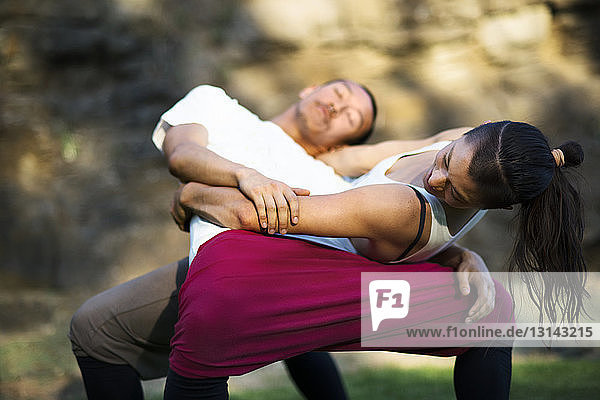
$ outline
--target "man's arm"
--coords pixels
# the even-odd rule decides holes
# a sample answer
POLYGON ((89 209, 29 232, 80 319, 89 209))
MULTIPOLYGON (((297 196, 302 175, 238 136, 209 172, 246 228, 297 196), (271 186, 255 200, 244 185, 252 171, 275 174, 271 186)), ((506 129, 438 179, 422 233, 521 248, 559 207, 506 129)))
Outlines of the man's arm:
POLYGON ((163 143, 163 151, 168 162, 169 171, 182 182, 198 182, 213 186, 225 186, 239 188, 253 203, 262 228, 273 233, 277 227, 285 230, 291 224, 295 224, 298 219, 298 202, 295 194, 291 188, 282 182, 267 178, 255 170, 222 157, 207 148, 208 138, 208 132, 202 124, 184 124, 171 127, 167 126, 165 139, 163 143))
POLYGON ((317 158, 334 168, 339 175, 353 177, 362 175, 372 169, 377 163, 386 158, 398 154, 414 150, 442 141, 457 139, 472 128, 468 127, 460 127, 462 128, 449 129, 427 138, 416 140, 394 140, 384 141, 379 143, 366 145, 346 146, 317 156, 317 158))
POLYGON ((202 124, 185 124, 168 127, 163 145, 163 151, 168 163, 169 171, 183 183, 192 181, 199 182, 214 186, 223 186, 238 187, 240 176, 249 173, 251 169, 222 157, 206 148, 208 141, 208 132, 202 124))

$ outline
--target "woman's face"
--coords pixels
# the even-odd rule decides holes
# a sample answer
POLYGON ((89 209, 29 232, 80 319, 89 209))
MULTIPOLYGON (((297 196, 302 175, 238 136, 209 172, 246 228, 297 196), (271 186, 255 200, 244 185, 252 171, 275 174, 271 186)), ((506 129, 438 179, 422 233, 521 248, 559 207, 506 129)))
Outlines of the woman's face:
POLYGON ((449 144, 437 153, 433 164, 425 174, 423 180, 423 186, 427 191, 452 207, 459 208, 480 208, 481 204, 478 200, 476 184, 469 175, 468 170, 473 154, 473 150, 471 145, 467 144, 463 136, 449 144))

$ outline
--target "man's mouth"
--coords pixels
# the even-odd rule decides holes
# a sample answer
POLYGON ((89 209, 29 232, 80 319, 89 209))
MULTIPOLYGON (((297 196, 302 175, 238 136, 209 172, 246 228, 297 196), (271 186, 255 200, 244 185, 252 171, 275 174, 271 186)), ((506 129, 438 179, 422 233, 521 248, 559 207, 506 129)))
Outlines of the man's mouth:
POLYGON ((317 107, 320 111, 322 115, 322 121, 324 125, 328 125, 330 117, 329 108, 327 105, 321 103, 317 103, 317 107))

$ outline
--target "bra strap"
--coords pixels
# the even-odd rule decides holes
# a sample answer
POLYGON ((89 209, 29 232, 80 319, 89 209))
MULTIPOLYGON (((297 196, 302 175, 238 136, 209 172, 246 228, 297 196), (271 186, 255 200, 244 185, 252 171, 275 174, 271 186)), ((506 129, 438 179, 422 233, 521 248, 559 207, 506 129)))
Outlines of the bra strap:
POLYGON ((400 261, 405 258, 408 253, 415 247, 421 238, 424 229, 426 208, 425 204, 425 200, 422 194, 418 190, 411 186, 408 186, 414 190, 420 203, 420 216, 418 232, 416 237, 414 240, 398 258, 396 261, 400 261))

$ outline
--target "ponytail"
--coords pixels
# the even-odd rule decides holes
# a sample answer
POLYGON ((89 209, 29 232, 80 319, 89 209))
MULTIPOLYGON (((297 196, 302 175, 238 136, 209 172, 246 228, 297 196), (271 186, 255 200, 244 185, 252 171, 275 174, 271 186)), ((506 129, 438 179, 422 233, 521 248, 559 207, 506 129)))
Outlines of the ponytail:
MULTIPOLYGON (((581 314, 587 314, 584 307, 584 299, 589 297, 589 293, 585 290, 586 274, 586 265, 583 257, 582 246, 584 224, 583 219, 583 204, 577 189, 562 168, 556 167, 552 178, 547 188, 537 197, 521 204, 518 216, 518 232, 509 263, 509 271, 523 273, 521 277, 527 286, 530 296, 540 311, 540 323, 546 314, 550 322, 557 322, 560 315, 560 322, 578 322, 581 314), (536 280, 537 272, 542 272, 541 277, 542 283, 536 280)), ((578 144, 571 142, 559 147, 563 152, 565 160, 564 167, 578 166, 583 160, 583 152, 578 144)))
POLYGON ((527 286, 530 296, 540 311, 540 322, 546 315, 550 322, 577 322, 582 314, 586 314, 583 301, 590 296, 584 287, 586 280, 586 266, 582 251, 583 228, 583 204, 578 190, 572 183, 566 169, 580 165, 583 160, 583 152, 580 145, 570 140, 552 151, 546 138, 536 127, 522 122, 500 121, 479 126, 466 134, 465 139, 474 146, 474 155, 469 168, 469 174, 479 186, 481 193, 481 202, 485 208, 501 208, 517 204, 521 204, 518 216, 518 232, 509 263, 509 271, 522 273, 521 278, 527 286))

